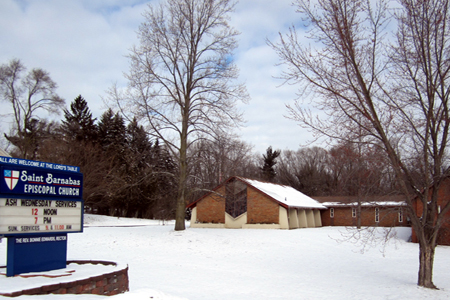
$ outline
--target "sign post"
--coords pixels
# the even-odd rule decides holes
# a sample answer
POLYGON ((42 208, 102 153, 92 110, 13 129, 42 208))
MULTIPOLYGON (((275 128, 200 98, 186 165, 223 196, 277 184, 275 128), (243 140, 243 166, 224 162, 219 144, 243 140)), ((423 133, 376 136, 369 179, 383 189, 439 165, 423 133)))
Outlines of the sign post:
POLYGON ((0 156, 0 177, 3 173, 3 179, 0 178, 0 236, 8 237, 7 252, 7 277, 22 273, 44 271, 66 268, 67 244, 67 233, 83 232, 83 214, 82 185, 83 177, 78 167, 69 166, 0 156))

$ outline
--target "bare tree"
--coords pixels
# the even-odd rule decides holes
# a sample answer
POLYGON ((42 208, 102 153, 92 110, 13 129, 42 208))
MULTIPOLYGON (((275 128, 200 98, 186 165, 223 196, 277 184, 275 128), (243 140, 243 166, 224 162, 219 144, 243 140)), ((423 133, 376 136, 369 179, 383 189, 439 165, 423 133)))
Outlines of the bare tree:
POLYGON ((390 168, 385 155, 374 146, 361 143, 356 143, 344 142, 335 146, 329 151, 330 155, 330 168, 334 181, 335 195, 350 196, 354 196, 357 204, 355 213, 357 222, 356 223, 358 229, 361 229, 361 222, 362 204, 373 200, 373 196, 379 196, 390 194, 394 191, 389 189, 393 185, 388 181, 390 168))
MULTIPOLYGON (((23 74, 26 70, 25 66, 18 59, 13 59, 7 64, 0 65, 0 95, 1 99, 10 103, 13 111, 13 122, 12 135, 14 138, 21 157, 26 158, 33 158, 33 151, 28 138, 29 135, 27 131, 33 126, 33 119, 36 119, 35 113, 39 110, 44 110, 51 113, 58 113, 63 107, 65 101, 56 94, 57 84, 50 78, 49 73, 39 68, 33 69, 25 75, 23 74)), ((8 140, 11 139, 5 135, 8 140)))
POLYGON ((344 142, 336 145, 329 150, 330 159, 329 162, 329 170, 333 177, 334 185, 333 183, 334 195, 350 196, 365 195, 383 195, 393 192, 392 177, 390 173, 391 169, 384 153, 379 151, 377 147, 372 146, 359 143, 352 143, 344 142))
POLYGON ((281 153, 277 167, 277 181, 283 184, 289 185, 309 196, 326 196, 330 194, 332 186, 330 167, 331 167, 330 157, 328 153, 325 149, 317 147, 313 147, 309 148, 305 148, 295 151, 289 150, 285 150, 281 153))
POLYGON ((192 191, 199 190, 193 194, 190 200, 195 200, 207 191, 210 191, 230 177, 233 176, 254 177, 255 174, 259 174, 259 169, 254 161, 254 157, 251 152, 253 147, 231 135, 221 135, 212 140, 202 140, 193 145, 190 151, 193 152, 190 167, 190 172, 195 175, 189 181, 189 186, 192 191))
POLYGON ((288 69, 283 75, 286 81, 300 84, 305 92, 314 92, 317 107, 327 114, 325 118, 316 117, 309 111, 304 109, 300 101, 289 107, 290 117, 319 134, 336 139, 372 143, 385 153, 388 158, 402 192, 407 196, 408 210, 413 228, 417 234, 420 248, 418 285, 429 288, 435 288, 432 279, 433 265, 437 234, 445 219, 445 215, 450 209, 450 202, 438 212, 437 192, 441 183, 448 175, 445 156, 450 122, 448 104, 450 91, 449 14, 449 2, 442 0, 425 1, 417 0, 400 0, 401 7, 396 16, 398 26, 396 43, 392 50, 386 43, 387 39, 383 39, 383 33, 387 23, 387 1, 351 0, 319 0, 312 5, 309 1, 297 0, 295 5, 312 27, 309 37, 317 42, 314 47, 305 47, 294 27, 287 35, 281 36, 280 43, 272 45, 288 69), (416 162, 419 156, 423 167, 420 182, 416 181, 409 168, 411 160, 416 162), (414 210, 414 197, 420 200, 425 212, 419 217, 414 210))
POLYGON ((110 91, 110 97, 115 99, 123 110, 130 108, 129 112, 147 120, 149 134, 162 140, 178 159, 179 165, 179 187, 177 201, 175 230, 185 230, 184 222, 189 164, 188 149, 199 139, 208 138, 211 134, 216 135, 240 124, 241 116, 236 109, 236 102, 240 100, 246 101, 248 97, 244 85, 233 83, 238 75, 238 71, 232 60, 232 53, 237 45, 236 37, 239 33, 228 24, 229 16, 236 4, 229 0, 167 0, 158 6, 150 5, 144 15, 146 20, 139 28, 140 45, 132 49, 130 54, 131 66, 128 74, 129 86, 126 92, 121 93, 114 86, 110 91))

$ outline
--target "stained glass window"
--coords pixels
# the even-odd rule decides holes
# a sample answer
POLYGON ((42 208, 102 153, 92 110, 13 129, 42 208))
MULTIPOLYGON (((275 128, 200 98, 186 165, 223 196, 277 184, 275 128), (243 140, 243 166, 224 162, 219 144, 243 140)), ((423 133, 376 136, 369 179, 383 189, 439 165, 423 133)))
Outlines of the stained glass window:
POLYGON ((239 216, 247 211, 247 185, 240 181, 235 179, 233 179, 226 184, 226 202, 225 209, 228 214, 235 218, 239 216))

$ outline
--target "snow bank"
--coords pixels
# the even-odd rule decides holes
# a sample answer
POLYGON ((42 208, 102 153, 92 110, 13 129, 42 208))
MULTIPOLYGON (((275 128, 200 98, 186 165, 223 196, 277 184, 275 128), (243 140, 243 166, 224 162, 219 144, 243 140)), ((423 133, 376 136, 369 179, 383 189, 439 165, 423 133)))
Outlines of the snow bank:
POLYGON ((100 215, 86 214, 84 216, 84 227, 96 227, 103 226, 109 227, 113 226, 117 227, 122 226, 140 226, 161 225, 170 225, 174 224, 174 221, 170 220, 169 221, 165 220, 159 220, 139 219, 133 218, 113 217, 100 215))
MULTIPOLYGON (((382 231, 377 231, 375 242, 362 253, 361 245, 346 238, 347 229, 342 227, 329 227, 287 230, 271 230, 192 228, 176 233, 171 226, 158 226, 153 223, 149 226, 127 227, 86 227, 84 233, 69 234, 68 260, 95 260, 118 261, 127 263, 129 267, 130 292, 107 299, 143 299, 177 300, 182 299, 200 300, 223 299, 243 300, 254 299, 260 300, 271 299, 368 299, 450 299, 450 247, 438 246, 435 257, 434 282, 441 290, 430 290, 417 287, 418 257, 418 245, 406 242, 410 228, 398 228, 396 237, 384 247, 381 241, 382 231)), ((106 299, 102 296, 80 295, 18 297, 25 299, 106 299)), ((95 217, 97 225, 114 223, 121 224, 119 219, 99 218, 95 217)), ((0 258, 6 263, 6 242, 0 244, 0 258)), ((126 222, 136 225, 131 219, 126 222)))

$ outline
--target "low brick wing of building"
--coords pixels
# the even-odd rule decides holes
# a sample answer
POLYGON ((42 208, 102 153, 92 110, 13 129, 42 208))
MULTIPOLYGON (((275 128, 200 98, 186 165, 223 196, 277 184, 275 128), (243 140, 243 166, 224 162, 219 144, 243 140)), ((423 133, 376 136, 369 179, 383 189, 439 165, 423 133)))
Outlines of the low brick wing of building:
POLYGON ((357 197, 352 196, 322 197, 313 197, 328 208, 321 212, 322 226, 357 226, 359 217, 360 217, 359 225, 364 227, 371 226, 389 227, 400 226, 409 226, 408 218, 406 214, 406 204, 403 196, 398 195, 394 196, 377 196, 365 197, 359 201, 357 197))
POLYGON ((324 205, 289 186, 270 183, 239 177, 231 177, 212 191, 187 206, 192 210, 191 217, 191 227, 239 228, 259 228, 290 229, 322 226, 321 211, 327 209, 324 205))
MULTIPOLYGON (((443 208, 447 206, 450 199, 450 178, 447 178, 441 185, 438 191, 437 208, 439 214, 443 208)), ((439 230, 437 238, 437 245, 443 245, 450 246, 450 211, 445 214, 442 226, 439 230)), ((415 211, 418 217, 423 215, 423 205, 421 201, 417 198, 415 198, 413 203, 415 211)), ((418 239, 415 232, 413 227, 412 236, 412 241, 417 243, 418 239)), ((433 185, 430 189, 434 188, 433 185)), ((431 198, 431 190, 430 191, 430 196, 431 198)))

